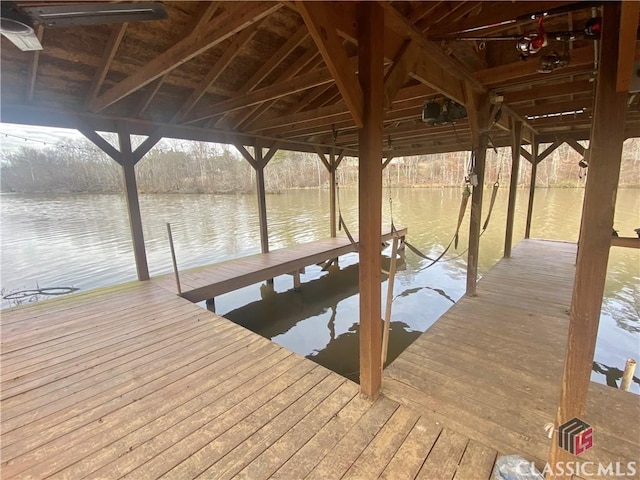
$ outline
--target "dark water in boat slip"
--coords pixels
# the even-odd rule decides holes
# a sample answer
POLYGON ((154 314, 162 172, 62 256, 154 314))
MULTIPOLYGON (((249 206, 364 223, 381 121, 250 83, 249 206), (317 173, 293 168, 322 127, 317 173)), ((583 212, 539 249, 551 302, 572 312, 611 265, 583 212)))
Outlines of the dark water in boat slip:
MULTIPOLYGON (((136 279, 124 197, 117 195, 2 195, 1 207, 2 285, 5 291, 43 286, 73 286, 87 289, 136 279)), ((292 276, 276 277, 273 290, 258 284, 216 298, 216 312, 338 372, 357 380, 357 323, 358 319, 357 254, 350 254, 340 258, 340 269, 324 273, 317 265, 307 268, 300 293, 292 291, 292 276)), ((257 200, 253 195, 142 195, 141 204, 147 252, 152 276, 172 271, 165 224, 171 221, 180 269, 240 257, 259 251, 257 200)), ((467 244, 467 222, 466 218, 457 252, 452 250, 443 261, 428 269, 419 271, 426 262, 407 251, 406 269, 398 273, 395 284, 389 357, 391 361, 464 293, 466 256, 455 257, 467 244)), ((596 353, 597 367, 592 374, 593 380, 606 384, 606 368, 623 368, 626 357, 640 358, 640 250, 615 248, 611 249, 605 299, 596 353)), ((389 225, 389 195, 393 201, 394 222, 409 228, 409 239, 426 253, 436 257, 452 237, 459 208, 460 189, 385 189, 383 223, 389 225)), ((270 247, 274 249, 328 237, 328 191, 307 190, 267 196, 270 247)), ((536 193, 532 237, 576 241, 583 191, 575 189, 539 189, 536 193)), ((488 230, 481 240, 480 274, 487 271, 502 255, 508 190, 501 188, 488 230)), ((640 190, 621 189, 618 196, 615 226, 622 236, 634 236, 633 229, 640 226, 640 190)), ((357 229, 357 192, 343 189, 341 195, 343 214, 352 231, 357 229)), ((518 191, 514 243, 523 238, 527 190, 518 191)), ((639 384, 633 384, 633 392, 640 393, 639 384)), ((386 293, 386 281, 382 284, 383 300, 386 293)), ((485 196, 485 216, 489 199, 485 196)))

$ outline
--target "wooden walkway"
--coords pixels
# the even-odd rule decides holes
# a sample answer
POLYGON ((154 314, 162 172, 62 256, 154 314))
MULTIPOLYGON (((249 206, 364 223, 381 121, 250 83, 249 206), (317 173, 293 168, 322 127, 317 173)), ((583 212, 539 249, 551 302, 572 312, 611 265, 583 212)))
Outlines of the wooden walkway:
MULTIPOLYGON (((484 278, 478 299, 464 299, 388 368, 385 381, 386 395, 373 404, 358 395, 358 385, 166 290, 153 282, 132 283, 3 311, 0 322, 2 336, 1 465, 3 479, 51 478, 210 479, 228 478, 331 479, 489 479, 497 451, 520 451, 536 457, 545 455, 549 444, 541 435, 542 424, 551 419, 556 400, 562 338, 565 274, 572 247, 553 244, 541 251, 549 258, 541 263, 535 259, 544 245, 531 242, 515 249, 513 261, 503 262, 484 278), (541 294, 522 294, 532 281, 540 287, 541 294), (517 271, 525 266, 529 270, 526 282, 517 271), (507 283, 508 294, 500 291, 507 283)), ((637 396, 594 385, 588 420, 595 425, 596 455, 637 458, 637 425, 627 419, 637 419, 637 396)))
POLYGON ((489 479, 496 452, 439 424, 436 420, 384 397, 373 404, 359 396, 357 384, 148 282, 100 290, 2 312, 2 479, 50 478, 215 479, 242 478, 318 479, 359 478, 489 479))
MULTIPOLYGON (((519 453, 543 465, 550 450, 550 442, 543 429, 545 424, 554 420, 559 395, 568 325, 568 308, 570 303, 576 254, 576 244, 526 239, 515 248, 511 259, 502 260, 479 281, 477 298, 463 298, 394 361, 385 371, 384 390, 387 396, 420 412, 432 414, 441 424, 502 453, 519 453)), ((640 396, 591 382, 588 410, 583 419, 594 427, 595 447, 581 456, 580 461, 624 462, 637 461, 640 457, 640 396)))
MULTIPOLYGON (((354 235, 355 245, 345 236, 314 241, 272 251, 268 253, 260 253, 212 265, 202 266, 179 272, 179 276, 182 289, 182 296, 193 302, 198 302, 282 275, 298 272, 309 266, 356 251, 357 247, 358 237, 354 235)), ((174 275, 165 275, 152 280, 170 291, 176 292, 176 285, 174 275)), ((393 235, 390 231, 382 232, 381 238, 383 242, 391 239, 393 235)), ((398 228, 396 233, 403 238, 407 232, 406 228, 398 228)))

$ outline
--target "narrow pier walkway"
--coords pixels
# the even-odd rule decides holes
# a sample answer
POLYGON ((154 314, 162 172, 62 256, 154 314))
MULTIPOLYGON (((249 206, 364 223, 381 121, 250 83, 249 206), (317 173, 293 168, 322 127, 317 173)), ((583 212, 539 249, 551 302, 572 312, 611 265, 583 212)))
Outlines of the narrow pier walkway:
MULTIPOLYGON (((420 412, 432 415, 445 426, 502 453, 518 453, 543 464, 549 453, 550 441, 545 434, 544 425, 554 420, 559 396, 565 350, 577 245, 570 243, 526 239, 516 246, 510 259, 503 259, 479 281, 477 297, 461 299, 386 369, 383 382, 385 395, 420 412)), ((640 455, 640 396, 591 382, 588 410, 583 419, 594 427, 595 447, 579 457, 583 461, 622 462, 637 461, 640 455)))
MULTIPOLYGON (((355 245, 345 236, 314 241, 272 251, 268 253, 260 253, 211 265, 194 268, 179 272, 179 277, 182 289, 182 297, 194 302, 198 302, 278 276, 297 272, 307 267, 357 250, 358 236, 354 235, 355 245)), ((176 286, 174 274, 153 278, 154 282, 172 292, 176 292, 176 286)), ((384 231, 381 236, 381 241, 389 241, 393 236, 392 231, 384 231)), ((400 237, 404 237, 408 231, 404 228, 399 228, 396 232, 400 237)))

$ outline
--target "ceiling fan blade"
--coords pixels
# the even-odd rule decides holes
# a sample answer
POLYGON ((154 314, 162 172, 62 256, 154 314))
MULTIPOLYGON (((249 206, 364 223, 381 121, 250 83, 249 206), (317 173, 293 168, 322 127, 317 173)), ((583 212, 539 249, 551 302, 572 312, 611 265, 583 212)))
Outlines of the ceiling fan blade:
POLYGON ((18 48, 23 51, 34 51, 43 49, 41 44, 36 35, 33 31, 29 33, 22 33, 4 32, 3 30, 2 34, 8 39, 18 48))
POLYGON ((32 7, 23 7, 22 10, 34 20, 49 27, 60 27, 105 24, 164 19, 168 17, 163 5, 157 2, 113 3, 94 2, 96 3, 78 4, 44 5, 32 7))

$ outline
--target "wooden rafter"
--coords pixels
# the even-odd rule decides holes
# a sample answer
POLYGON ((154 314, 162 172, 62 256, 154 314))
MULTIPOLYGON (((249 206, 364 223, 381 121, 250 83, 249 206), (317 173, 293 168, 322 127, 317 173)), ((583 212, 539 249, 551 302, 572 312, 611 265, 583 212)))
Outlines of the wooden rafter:
POLYGON ((164 82, 169 74, 168 73, 158 78, 148 85, 145 90, 143 95, 133 111, 132 115, 135 117, 141 117, 145 112, 158 92, 164 82))
POLYGON ((307 27, 338 87, 346 104, 354 119, 355 124, 362 127, 363 95, 354 70, 335 28, 334 15, 326 4, 319 2, 304 2, 298 1, 296 5, 307 27))
POLYGON ((504 93, 504 102, 510 104, 531 101, 536 101, 575 94, 588 93, 593 91, 594 82, 587 80, 566 83, 562 83, 555 85, 544 85, 524 90, 508 91, 504 93))
POLYGON ((389 108, 394 99, 408 78, 411 72, 415 70, 415 66, 421 53, 416 41, 410 40, 405 44, 392 65, 385 75, 384 92, 384 97, 385 107, 389 108))
POLYGON ((198 31, 171 47, 163 54, 155 58, 135 73, 131 75, 91 102, 90 107, 91 111, 99 111, 145 86, 154 80, 184 63, 219 44, 242 30, 266 17, 281 7, 281 3, 271 2, 252 2, 248 8, 245 4, 234 4, 226 14, 217 16, 206 25, 205 32, 198 31))
POLYGON ((190 119, 189 123, 195 122, 220 114, 231 111, 237 110, 269 100, 280 98, 289 95, 317 86, 333 82, 330 72, 325 68, 294 78, 290 80, 268 86, 251 92, 241 96, 230 99, 200 110, 196 110, 190 119))
POLYGON ((437 9, 436 9, 417 23, 416 27, 423 32, 428 32, 432 26, 440 24, 444 22, 448 23, 448 22, 452 21, 451 17, 457 17, 455 12, 458 12, 458 16, 463 16, 465 12, 476 7, 472 4, 468 5, 472 2, 457 1, 459 2, 444 2, 439 5, 437 9))
POLYGON ((209 71, 192 92, 172 118, 172 122, 181 122, 194 107, 215 81, 216 81, 242 49, 255 36, 263 20, 255 23, 237 34, 232 43, 225 50, 209 71))
MULTIPOLYGON (((26 98, 27 102, 31 102, 33 98, 40 56, 41 51, 36 49, 33 53, 31 61, 29 65, 29 71, 27 77, 27 81, 26 98)), ((42 25, 38 25, 35 30, 35 33, 38 39, 38 41, 42 42, 44 28, 42 25)))
POLYGON ((118 25, 114 25, 106 44, 101 60, 95 73, 86 98, 85 104, 89 105, 94 102, 98 95, 115 56, 128 27, 128 23, 123 23, 118 25))
MULTIPOLYGON (((314 51, 313 48, 304 53, 273 82, 278 83, 289 80, 304 70, 307 70, 309 65, 319 56, 319 53, 314 51)), ((254 122, 278 100, 274 99, 262 103, 254 109, 253 108, 245 115, 243 117, 240 123, 236 123, 233 127, 240 127, 244 128, 254 122)), ((221 122, 216 123, 216 127, 222 127, 226 126, 221 122)))
POLYGON ((413 24, 417 22, 423 18, 423 17, 428 16, 437 8, 444 2, 440 1, 433 1, 431 2, 420 2, 410 13, 408 18, 409 22, 413 24))
MULTIPOLYGON (((291 36, 284 43, 244 84, 236 94, 243 95, 253 90, 287 57, 307 38, 308 34, 306 29, 303 25, 291 36)), ((236 127, 240 116, 237 112, 235 115, 226 115, 215 125, 220 126, 227 125, 232 128, 236 127)), ((253 106, 249 114, 253 113, 259 106, 253 106)), ((245 116, 241 117, 244 121, 245 116)))

